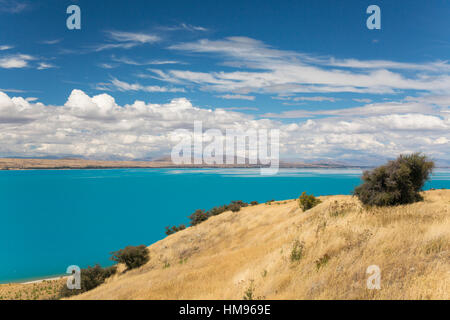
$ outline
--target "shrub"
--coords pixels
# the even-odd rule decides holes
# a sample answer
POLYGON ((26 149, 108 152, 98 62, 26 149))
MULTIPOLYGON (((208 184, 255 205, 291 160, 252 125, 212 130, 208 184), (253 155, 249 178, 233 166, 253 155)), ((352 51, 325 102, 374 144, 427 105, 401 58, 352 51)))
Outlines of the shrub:
POLYGON ((236 212, 240 211, 241 207, 239 204, 234 203, 229 205, 228 204, 228 209, 232 211, 232 212, 236 212))
POLYGON ((242 200, 238 200, 236 201, 232 201, 230 205, 236 205, 242 207, 247 207, 248 205, 248 203, 242 201, 242 200))
POLYGON ((194 226, 200 223, 205 221, 210 217, 218 215, 226 211, 231 210, 232 212, 236 212, 240 211, 241 207, 247 207, 248 203, 241 201, 243 200, 238 200, 236 201, 231 201, 231 203, 227 205, 218 206, 214 207, 209 210, 205 212, 205 210, 201 209, 197 209, 194 213, 189 216, 191 226, 194 226))
POLYGON ((299 207, 302 208, 303 211, 306 211, 321 203, 321 201, 311 194, 312 195, 307 195, 306 192, 303 192, 301 196, 299 198, 299 207))
POLYGON ((362 203, 366 205, 385 206, 390 206, 403 204, 407 204, 423 200, 422 196, 419 193, 432 172, 434 165, 434 161, 429 161, 427 157, 418 153, 407 155, 400 155, 396 160, 390 161, 385 165, 378 167, 371 171, 365 171, 362 177, 363 183, 354 189, 353 194, 357 196, 362 203))
POLYGON ((209 217, 209 216, 205 211, 201 209, 197 209, 194 213, 189 216, 191 226, 194 226, 202 222, 207 220, 209 217))
POLYGON ((222 205, 224 206, 214 207, 207 212, 208 216, 215 216, 220 214, 226 211, 227 211, 227 205, 222 205))
POLYGON ((124 263, 128 269, 132 269, 137 268, 143 265, 149 261, 149 253, 147 248, 144 244, 139 246, 128 246, 115 252, 111 252, 112 255, 111 260, 115 261, 119 263, 124 263))
POLYGON ((254 206, 259 204, 258 203, 257 201, 256 201, 251 201, 250 205, 254 206))
POLYGON ((164 227, 166 228, 166 232, 165 230, 166 235, 170 235, 182 230, 186 229, 186 226, 183 224, 179 225, 178 227, 176 226, 168 227, 170 226, 164 227))
POLYGON ((93 267, 87 266, 89 267, 81 270, 80 278, 81 282, 81 289, 68 289, 66 283, 60 289, 58 297, 61 298, 68 297, 82 293, 93 289, 102 284, 105 280, 111 276, 116 273, 116 266, 112 266, 107 268, 102 268, 98 263, 93 267))

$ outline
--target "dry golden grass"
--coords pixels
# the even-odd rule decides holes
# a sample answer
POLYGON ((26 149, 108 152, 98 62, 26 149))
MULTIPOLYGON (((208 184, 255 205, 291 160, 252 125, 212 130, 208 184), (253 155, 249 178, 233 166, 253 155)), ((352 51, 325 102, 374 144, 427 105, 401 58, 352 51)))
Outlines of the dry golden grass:
MULTIPOLYGON (((389 208, 363 208, 357 199, 349 196, 336 196, 320 197, 322 203, 307 212, 302 212, 295 200, 276 202, 244 208, 238 213, 226 212, 199 225, 179 232, 150 246, 151 261, 137 270, 124 272, 125 267, 119 264, 118 273, 101 286, 73 299, 242 299, 250 290, 255 298, 268 299, 450 299, 450 190, 424 191, 424 202, 389 208), (366 289, 367 267, 374 264, 381 268, 381 290, 370 290, 366 289)), ((26 284, 10 284, 0 285, 0 299, 53 299, 66 280, 65 279, 26 284)))
POLYGON ((22 283, 0 284, 0 300, 43 300, 54 299, 56 298, 61 287, 67 281, 64 277, 60 279, 39 281, 39 282, 20 284, 22 283))
POLYGON ((357 199, 350 196, 333 196, 321 197, 322 203, 308 211, 302 212, 295 200, 265 204, 244 208, 238 213, 226 212, 205 222, 170 236, 150 246, 151 261, 139 269, 116 275, 98 288, 75 297, 75 299, 242 299, 246 290, 252 286, 254 296, 263 299, 450 299, 450 189, 424 192, 425 201, 419 203, 389 208, 363 208, 357 199), (381 290, 370 290, 366 288, 367 275, 366 270, 369 265, 378 265, 381 270, 381 290), (295 243, 304 245, 301 259, 292 261, 291 254, 295 243))
MULTIPOLYGON (((151 261, 139 269, 116 275, 101 286, 74 298, 87 299, 242 299, 250 287, 254 297, 262 299, 450 299, 450 189, 424 192, 425 202, 391 208, 363 208, 357 200, 349 196, 321 197, 322 203, 309 211, 303 213, 294 200, 266 204, 245 208, 236 213, 226 212, 195 227, 188 228, 150 246, 151 261), (373 263, 381 268, 381 290, 367 290, 366 285, 366 268, 373 263)), ((16 284, 0 285, 0 299, 52 299, 62 284, 62 280, 28 284, 16 284)), ((120 273, 125 269, 119 266, 120 273)))

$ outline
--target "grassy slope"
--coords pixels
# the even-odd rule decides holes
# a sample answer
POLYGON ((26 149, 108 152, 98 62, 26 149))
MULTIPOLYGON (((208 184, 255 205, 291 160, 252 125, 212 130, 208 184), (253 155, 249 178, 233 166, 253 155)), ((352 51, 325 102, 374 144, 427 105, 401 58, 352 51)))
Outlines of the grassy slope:
POLYGON ((244 208, 238 213, 226 212, 195 227, 188 228, 150 246, 151 261, 141 268, 115 276, 99 287, 75 298, 88 299, 241 299, 253 280, 255 296, 267 299, 450 299, 450 190, 436 190, 423 193, 426 201, 410 205, 379 209, 363 209, 357 200, 349 196, 337 196, 321 197, 323 203, 304 213, 293 200, 244 208), (366 268, 374 263, 381 268, 381 290, 366 290, 366 268), (304 242, 304 256, 298 261, 291 262, 290 256, 295 239, 304 242), (331 258, 318 269, 316 261, 326 254, 331 258))
POLYGON ((61 286, 65 285, 67 280, 64 278, 60 279, 52 280, 46 280, 30 283, 20 283, 0 284, 0 300, 46 300, 55 299, 59 292, 61 286))

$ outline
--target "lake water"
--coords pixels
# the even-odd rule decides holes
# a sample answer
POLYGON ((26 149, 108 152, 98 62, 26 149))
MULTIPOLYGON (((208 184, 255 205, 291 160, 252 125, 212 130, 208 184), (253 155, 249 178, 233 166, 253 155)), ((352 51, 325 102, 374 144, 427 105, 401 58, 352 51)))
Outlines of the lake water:
MULTIPOLYGON (((52 170, 0 171, 0 283, 64 274, 68 265, 77 265, 82 268, 97 263, 110 266, 109 253, 129 245, 150 244, 165 237, 165 226, 189 222, 188 216, 198 208, 206 209, 238 200, 264 202, 271 199, 280 200, 296 198, 304 191, 316 195, 349 194, 360 181, 361 171, 346 169, 282 169, 277 176, 259 176, 259 169, 116 169, 112 170, 52 170)), ((425 188, 450 188, 450 170, 437 170, 425 188)))

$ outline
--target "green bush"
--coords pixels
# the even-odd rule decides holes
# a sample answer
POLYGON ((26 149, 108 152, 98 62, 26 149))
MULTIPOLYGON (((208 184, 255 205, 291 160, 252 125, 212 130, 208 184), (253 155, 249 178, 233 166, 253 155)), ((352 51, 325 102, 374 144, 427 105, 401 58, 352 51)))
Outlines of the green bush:
POLYGON ((362 177, 363 183, 354 189, 353 194, 357 196, 362 203, 366 205, 385 206, 390 206, 403 204, 407 204, 423 200, 422 196, 419 193, 430 176, 434 167, 434 162, 429 160, 426 156, 418 153, 407 155, 400 155, 396 160, 390 161, 385 165, 378 167, 373 170, 364 172, 362 177))
POLYGON ((307 195, 306 192, 303 192, 298 201, 299 201, 299 207, 304 211, 306 211, 321 203, 321 201, 311 194, 312 195, 307 195))
POLYGON ((68 297, 82 293, 91 290, 100 285, 109 277, 116 273, 116 266, 112 266, 107 268, 102 268, 98 263, 93 267, 87 266, 89 267, 81 270, 80 278, 81 282, 81 289, 68 289, 66 283, 62 286, 57 297, 61 298, 68 297))
POLYGON ((257 201, 256 201, 251 201, 250 205, 254 206, 259 204, 258 203, 257 201))
POLYGON ((186 229, 186 226, 183 224, 182 224, 177 227, 178 226, 171 226, 173 227, 166 226, 166 232, 165 230, 166 235, 170 235, 182 230, 186 229))
POLYGON ((128 270, 131 269, 137 268, 145 264, 149 261, 149 253, 147 248, 144 244, 139 246, 128 246, 115 252, 111 252, 111 260, 115 261, 119 263, 123 263, 127 266, 128 270))

